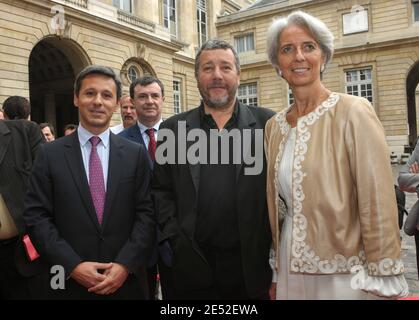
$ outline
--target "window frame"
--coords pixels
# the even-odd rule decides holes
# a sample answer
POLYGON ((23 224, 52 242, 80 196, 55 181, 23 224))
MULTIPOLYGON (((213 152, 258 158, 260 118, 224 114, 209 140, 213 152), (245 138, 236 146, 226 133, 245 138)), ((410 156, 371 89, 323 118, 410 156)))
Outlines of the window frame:
POLYGON ((208 16, 207 1, 205 0, 196 0, 196 7, 197 16, 196 18, 197 22, 197 26, 198 44, 200 48, 208 39, 208 25, 209 27, 208 20, 208 16), (205 15, 205 34, 203 34, 202 29, 202 15, 205 15), (200 4, 201 1, 203 1, 206 7, 202 7, 200 4))
POLYGON ((419 24, 419 0, 413 0, 411 1, 412 15, 412 23, 415 24, 419 24), (415 9, 415 8, 415 4, 417 9, 417 15, 415 9), (418 16, 418 20, 415 19, 416 15, 418 16))
POLYGON ((178 114, 184 111, 183 104, 183 79, 179 77, 174 77, 172 82, 173 86, 173 110, 174 114, 178 114), (175 90, 175 83, 178 83, 179 87, 178 86, 178 90, 175 90), (177 100, 179 105, 177 107, 176 104, 177 100))
POLYGON ((176 0, 162 0, 162 13, 163 27, 167 29, 172 37, 177 38, 178 36, 178 28, 179 30, 178 23, 178 12, 179 2, 176 0), (174 10, 174 19, 175 17, 174 26, 174 30, 172 30, 170 16, 171 18, 170 12, 172 10, 174 10), (173 1, 174 5, 175 5, 173 9, 170 5, 171 1, 173 1), (167 20, 167 26, 165 24, 167 20), (165 14, 166 16, 167 14, 167 19, 166 18, 165 14))
POLYGON ((127 75, 128 81, 130 84, 134 81, 140 77, 141 77, 141 72, 138 67, 134 64, 132 64, 127 67, 127 75), (134 70, 136 74, 136 77, 133 81, 131 78, 130 70, 134 70))
POLYGON ((255 51, 255 32, 253 31, 246 31, 248 32, 241 33, 237 35, 234 35, 234 46, 238 54, 242 54, 255 51), (240 52, 237 41, 240 39, 244 39, 244 51, 241 51, 240 52), (247 39, 249 39, 250 35, 252 39, 253 48, 251 50, 249 47, 247 39))
POLYGON ((364 66, 356 68, 350 68, 344 69, 344 92, 355 96, 363 97, 370 101, 370 103, 374 106, 376 103, 376 101, 374 93, 374 67, 371 65, 367 66, 364 66), (369 70, 370 74, 370 79, 368 80, 361 80, 360 77, 360 72, 365 70, 369 70), (357 80, 355 81, 349 82, 347 81, 348 73, 349 72, 356 72, 357 74, 357 80), (358 93, 357 95, 350 93, 348 93, 348 86, 357 86, 358 88, 357 89, 358 93), (368 95, 363 96, 361 92, 363 91, 370 91, 370 95, 371 99, 372 100, 368 99, 368 95), (362 90, 361 86, 363 85, 367 86, 369 83, 372 87, 370 89, 366 88, 365 90, 362 90))
POLYGON ((119 10, 121 10, 127 12, 131 14, 133 13, 133 1, 131 0, 129 0, 130 6, 129 10, 127 10, 123 8, 124 0, 112 0, 112 5, 118 9, 119 10), (114 3, 114 1, 118 1, 119 2, 119 6, 116 6, 114 3))
POLYGON ((249 106, 255 106, 255 107, 259 106, 260 99, 259 98, 259 86, 258 81, 250 81, 245 83, 241 83, 238 88, 237 97, 237 98, 240 102, 249 106), (249 88, 250 86, 254 86, 256 90, 256 93, 249 93, 249 88), (244 95, 240 95, 240 92, 241 88, 246 88, 246 94, 244 95), (248 101, 251 99, 256 99, 256 104, 253 100, 253 102, 248 101), (244 100, 246 101, 244 103, 243 99, 244 100))

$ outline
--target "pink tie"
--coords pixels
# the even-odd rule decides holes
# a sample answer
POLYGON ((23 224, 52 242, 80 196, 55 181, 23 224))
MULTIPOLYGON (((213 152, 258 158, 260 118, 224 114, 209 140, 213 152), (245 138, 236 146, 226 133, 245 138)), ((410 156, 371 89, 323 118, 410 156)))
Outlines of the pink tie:
POLYGON ((92 136, 89 141, 90 141, 92 146, 90 155, 89 164, 89 183, 90 191, 93 201, 99 223, 102 224, 105 199, 106 194, 104 182, 103 171, 100 159, 97 150, 97 146, 101 140, 98 136, 92 136))

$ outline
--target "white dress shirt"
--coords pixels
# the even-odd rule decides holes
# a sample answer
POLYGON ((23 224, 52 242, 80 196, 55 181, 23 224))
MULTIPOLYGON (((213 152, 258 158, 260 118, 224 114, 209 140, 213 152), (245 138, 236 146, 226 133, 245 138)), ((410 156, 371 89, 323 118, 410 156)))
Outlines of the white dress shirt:
MULTIPOLYGON (((137 123, 141 132, 142 137, 144 142, 147 149, 148 150, 149 141, 150 141, 149 137, 146 131, 150 127, 145 126, 141 123, 137 121, 137 123)), ((161 118, 160 121, 156 123, 153 127, 155 132, 154 133, 156 141, 157 143, 158 132, 160 125, 163 121, 161 118)))
MULTIPOLYGON (((107 182, 109 163, 110 147, 109 143, 110 135, 110 131, 111 130, 107 129, 98 136, 101 140, 97 147, 97 151, 101 162, 103 173, 105 187, 105 191, 107 188, 107 182)), ((89 162, 91 150, 92 145, 89 140, 94 135, 84 128, 79 123, 78 130, 78 137, 82 153, 83 163, 85 170, 88 182, 89 182, 89 162)))
POLYGON ((110 128, 111 132, 115 134, 119 134, 121 132, 125 129, 122 123, 115 126, 111 127, 110 128))

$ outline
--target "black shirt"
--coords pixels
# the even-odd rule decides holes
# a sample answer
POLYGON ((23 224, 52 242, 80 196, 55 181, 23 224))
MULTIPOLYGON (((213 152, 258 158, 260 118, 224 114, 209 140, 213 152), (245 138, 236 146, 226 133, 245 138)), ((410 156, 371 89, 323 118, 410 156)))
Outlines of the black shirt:
MULTIPOLYGON (((216 164, 210 163, 211 150, 210 149, 210 129, 218 129, 216 123, 210 114, 205 114, 203 104, 201 104, 200 110, 201 128, 207 133, 207 164, 200 163, 200 181, 198 199, 198 213, 195 233, 195 237, 200 245, 211 248, 225 250, 237 248, 240 244, 239 235, 236 205, 236 166, 233 162, 233 154, 231 145, 232 139, 230 139, 229 154, 229 159, 228 164, 221 164, 221 148, 220 139, 218 139, 218 161, 216 164)), ((238 103, 236 103, 232 116, 226 124, 224 134, 226 134, 233 129, 237 129, 238 109, 238 103)))

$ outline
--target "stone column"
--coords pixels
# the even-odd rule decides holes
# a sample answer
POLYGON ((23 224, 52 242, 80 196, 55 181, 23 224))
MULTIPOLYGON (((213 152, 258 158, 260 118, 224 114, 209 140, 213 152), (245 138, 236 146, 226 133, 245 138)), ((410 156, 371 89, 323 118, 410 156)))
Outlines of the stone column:
POLYGON ((47 93, 44 97, 44 101, 45 113, 44 115, 45 121, 51 124, 56 128, 57 128, 56 123, 56 111, 55 94, 53 93, 47 93))

